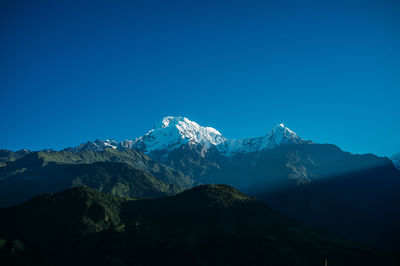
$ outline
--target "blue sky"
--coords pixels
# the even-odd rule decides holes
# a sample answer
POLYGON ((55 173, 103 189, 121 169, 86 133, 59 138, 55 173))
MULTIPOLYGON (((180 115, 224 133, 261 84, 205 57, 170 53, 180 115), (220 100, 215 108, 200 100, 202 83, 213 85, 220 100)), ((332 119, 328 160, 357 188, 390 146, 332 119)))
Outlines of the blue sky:
POLYGON ((0 131, 0 147, 15 150, 25 148, 36 150, 46 148, 59 149, 99 138, 131 139, 142 135, 164 116, 171 115, 185 116, 203 125, 214 127, 230 139, 265 135, 274 125, 282 122, 304 138, 323 143, 333 143, 345 150, 357 153, 371 152, 380 155, 389 155, 400 151, 400 5, 394 1, 216 1, 1 1, 0 6, 0 131))

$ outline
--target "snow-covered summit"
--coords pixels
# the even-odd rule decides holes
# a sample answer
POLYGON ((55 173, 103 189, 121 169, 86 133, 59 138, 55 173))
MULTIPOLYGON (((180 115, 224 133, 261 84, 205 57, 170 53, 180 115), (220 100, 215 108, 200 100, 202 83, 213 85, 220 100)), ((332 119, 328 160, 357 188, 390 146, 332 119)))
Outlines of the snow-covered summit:
POLYGON ((272 128, 272 130, 266 135, 262 137, 255 138, 239 139, 227 139, 224 144, 219 147, 219 150, 223 153, 227 155, 244 152, 248 153, 253 152, 264 150, 272 149, 276 147, 281 145, 296 144, 306 142, 302 139, 294 132, 281 123, 272 128))
POLYGON ((301 142, 302 140, 298 135, 287 127, 282 123, 280 124, 275 126, 269 133, 266 137, 268 141, 265 141, 263 146, 260 148, 274 148, 275 146, 282 145, 297 143, 301 142))
POLYGON ((294 144, 303 142, 303 140, 294 132, 288 128, 282 123, 274 127, 267 135, 258 138, 236 139, 227 139, 217 130, 211 127, 203 127, 196 123, 184 117, 179 117, 169 116, 162 119, 159 123, 155 125, 153 129, 143 136, 135 140, 134 147, 148 153, 159 150, 172 150, 184 144, 197 145, 201 145, 202 150, 214 147, 223 154, 228 155, 243 152, 253 152, 275 148, 280 145, 294 144))
POLYGON ((107 140, 100 140, 98 139, 94 141, 89 141, 85 143, 83 143, 75 147, 65 149, 66 151, 75 152, 83 151, 84 150, 89 151, 93 151, 97 152, 105 150, 107 148, 117 149, 121 149, 122 148, 121 143, 116 142, 118 141, 106 139, 107 140))
POLYGON ((184 117, 179 117, 169 116, 162 119, 162 121, 157 124, 147 133, 143 136, 136 139, 135 142, 135 147, 145 152, 149 152, 157 150, 172 150, 184 144, 197 145, 201 145, 208 149, 212 145, 216 146, 225 141, 225 139, 219 131, 211 127, 203 127, 196 123, 184 117))
POLYGON ((123 150, 136 149, 148 153, 159 151, 168 152, 180 147, 183 145, 196 146, 200 147, 203 155, 211 148, 216 148, 218 151, 226 156, 243 152, 248 153, 271 149, 281 145, 295 144, 307 142, 300 138, 297 134, 288 128, 282 123, 275 126, 269 133, 264 136, 256 138, 238 139, 227 139, 217 130, 211 127, 204 127, 193 121, 185 117, 177 116, 166 116, 143 136, 135 139, 118 142, 111 140, 88 142, 68 150, 74 151, 87 150, 100 151, 109 148, 123 150))

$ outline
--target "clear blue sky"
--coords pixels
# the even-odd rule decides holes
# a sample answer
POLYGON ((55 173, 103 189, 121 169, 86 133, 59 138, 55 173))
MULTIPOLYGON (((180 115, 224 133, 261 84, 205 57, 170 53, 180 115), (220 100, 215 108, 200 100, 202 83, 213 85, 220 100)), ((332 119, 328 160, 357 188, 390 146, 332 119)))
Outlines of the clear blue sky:
POLYGON ((46 148, 59 149, 99 138, 131 139, 142 135, 165 115, 181 115, 205 125, 214 127, 230 138, 254 137, 264 135, 276 124, 283 122, 302 137, 323 143, 333 143, 345 150, 357 153, 371 152, 380 155, 389 155, 400 151, 400 6, 399 1, 225 1, 33 1, 0 1, 0 148, 17 149, 26 148, 35 150, 46 148))

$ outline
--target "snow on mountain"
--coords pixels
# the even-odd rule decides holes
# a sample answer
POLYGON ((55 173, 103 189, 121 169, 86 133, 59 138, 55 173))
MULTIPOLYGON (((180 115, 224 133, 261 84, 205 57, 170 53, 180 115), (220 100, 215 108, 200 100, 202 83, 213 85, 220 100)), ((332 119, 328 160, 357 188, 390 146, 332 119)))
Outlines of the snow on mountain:
POLYGON ((264 141, 262 147, 261 145, 261 149, 270 149, 275 147, 279 145, 296 144, 302 142, 302 139, 294 132, 288 128, 282 123, 273 128, 270 133, 266 136, 267 140, 268 141, 264 141))
POLYGON ((169 116, 164 118, 161 122, 155 125, 148 133, 141 137, 136 139, 133 147, 148 153, 159 150, 172 150, 185 144, 194 145, 201 145, 202 148, 208 149, 214 147, 223 154, 228 155, 243 152, 247 153, 270 149, 274 148, 280 145, 284 145, 305 142, 297 134, 282 124, 276 126, 265 136, 257 138, 239 139, 227 139, 218 131, 211 127, 203 127, 196 123, 184 117, 175 117, 169 116))
POLYGON ((94 141, 95 142, 90 141, 81 144, 75 147, 64 149, 67 151, 74 152, 78 152, 84 150, 92 151, 96 151, 96 152, 105 150, 106 148, 119 149, 121 145, 121 144, 114 140, 111 140, 107 139, 103 141, 98 139, 94 141))
POLYGON ((396 168, 400 170, 400 153, 397 153, 395 154, 390 158, 395 166, 396 168))
POLYGON ((248 152, 246 153, 253 152, 271 149, 281 145, 296 144, 306 142, 300 138, 297 134, 288 128, 282 123, 275 126, 267 135, 263 137, 243 139, 234 139, 226 140, 225 145, 221 145, 219 149, 223 154, 230 155, 235 153, 248 152))
POLYGON ((110 148, 122 150, 127 149, 136 149, 148 153, 156 151, 171 151, 183 145, 188 145, 193 146, 200 145, 203 152, 213 147, 226 156, 243 152, 247 153, 271 149, 281 145, 293 144, 307 142, 300 138, 297 134, 282 124, 277 125, 265 136, 256 138, 238 139, 227 139, 217 130, 211 127, 204 127, 184 117, 179 117, 169 116, 164 118, 149 131, 145 135, 134 140, 127 140, 120 142, 112 140, 89 142, 80 145, 74 148, 68 149, 73 151, 86 150, 100 151, 106 148, 110 148))
POLYGON ((184 117, 175 117, 169 116, 164 118, 161 122, 157 124, 147 133, 143 136, 135 140, 135 147, 148 153, 157 150, 171 150, 185 144, 194 145, 201 145, 208 149, 213 145, 215 146, 224 142, 225 138, 216 129, 209 127, 203 127, 196 123, 184 117))

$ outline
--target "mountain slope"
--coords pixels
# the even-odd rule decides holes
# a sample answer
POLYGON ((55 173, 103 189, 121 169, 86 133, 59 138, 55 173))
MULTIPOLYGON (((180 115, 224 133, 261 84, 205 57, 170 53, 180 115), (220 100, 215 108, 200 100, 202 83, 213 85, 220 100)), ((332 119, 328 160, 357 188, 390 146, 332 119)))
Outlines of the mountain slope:
POLYGON ((397 153, 395 154, 390 158, 395 166, 396 168, 400 170, 400 153, 397 153))
POLYGON ((130 150, 118 150, 110 148, 106 148, 106 149, 99 151, 86 150, 73 152, 67 150, 61 151, 39 152, 29 156, 43 160, 45 164, 49 162, 68 164, 81 164, 97 162, 122 162, 132 166, 135 168, 148 172, 163 181, 166 182, 177 185, 183 188, 191 188, 194 184, 190 177, 184 175, 180 172, 173 169, 163 164, 157 162, 151 159, 146 155, 141 152, 132 149, 130 150))
POLYGON ((181 191, 185 188, 193 186, 194 182, 187 176, 164 165, 157 163, 143 154, 133 150, 127 151, 121 151, 109 149, 99 152, 85 151, 74 153, 64 151, 58 152, 33 152, 13 162, 9 162, 6 166, 0 168, 0 206, 6 206, 24 201, 35 195, 46 192, 55 192, 78 185, 85 185, 106 192, 121 196, 138 197, 152 197, 173 194, 181 191))
POLYGON ((229 140, 225 138, 220 144, 207 146, 184 144, 169 150, 153 150, 148 153, 150 157, 193 177, 197 181, 203 183, 223 183, 232 185, 271 204, 277 209, 304 222, 329 228, 348 237, 381 246, 393 248, 396 244, 393 236, 397 236, 400 221, 397 215, 400 211, 396 203, 400 200, 397 193, 400 189, 400 176, 388 159, 369 154, 357 155, 343 151, 335 145, 314 143, 302 140, 297 134, 282 125, 279 125, 264 137, 241 140, 229 140), (346 215, 348 219, 339 220, 335 217, 346 215), (369 209, 365 210, 365 202, 371 203, 369 209))
POLYGON ((0 188, 0 200, 1 206, 7 206, 22 202, 36 195, 48 192, 57 192, 64 189, 76 186, 87 186, 102 192, 109 193, 113 195, 136 198, 139 197, 156 197, 174 194, 183 190, 180 187, 163 181, 144 171, 132 167, 124 163, 104 162, 97 162, 90 164, 63 164, 49 163, 42 167, 27 171, 2 181, 0 188))
POLYGON ((339 234, 349 238, 383 248, 400 250, 400 246, 398 240, 400 236, 400 207, 398 203, 400 199, 399 193, 400 185, 400 172, 393 168, 388 160, 388 165, 383 165, 368 169, 364 169, 354 172, 347 173, 313 182, 302 186, 284 188, 270 192, 263 191, 259 189, 251 193, 259 199, 270 204, 270 206, 306 224, 326 227, 339 234))
POLYGON ((295 217, 303 223, 326 227, 349 238, 386 248, 399 248, 397 240, 400 235, 400 208, 398 204, 400 187, 400 173, 387 158, 378 157, 371 154, 359 155, 344 152, 334 145, 322 144, 296 144, 283 146, 257 153, 236 155, 229 158, 222 156, 216 151, 210 151, 203 159, 197 152, 190 150, 174 150, 165 163, 190 174, 197 180, 206 183, 225 183, 236 187, 268 204, 291 217, 295 217))
POLYGON ((9 150, 3 149, 1 149, 0 152, 0 167, 3 166, 4 166, 8 163, 16 160, 22 157, 31 152, 31 151, 23 149, 23 150, 16 151, 14 152, 9 150))
POLYGON ((53 195, 43 195, 21 205, 5 209, 0 209, 0 215, 5 218, 0 221, 0 242, 4 244, 0 248, 1 262, 23 265, 204 265, 321 265, 327 259, 331 265, 394 265, 389 256, 383 256, 374 250, 340 239, 329 233, 304 227, 249 197, 228 186, 212 186, 208 185, 195 188, 174 196, 148 200, 126 200, 94 191, 88 188, 76 188, 53 195))

